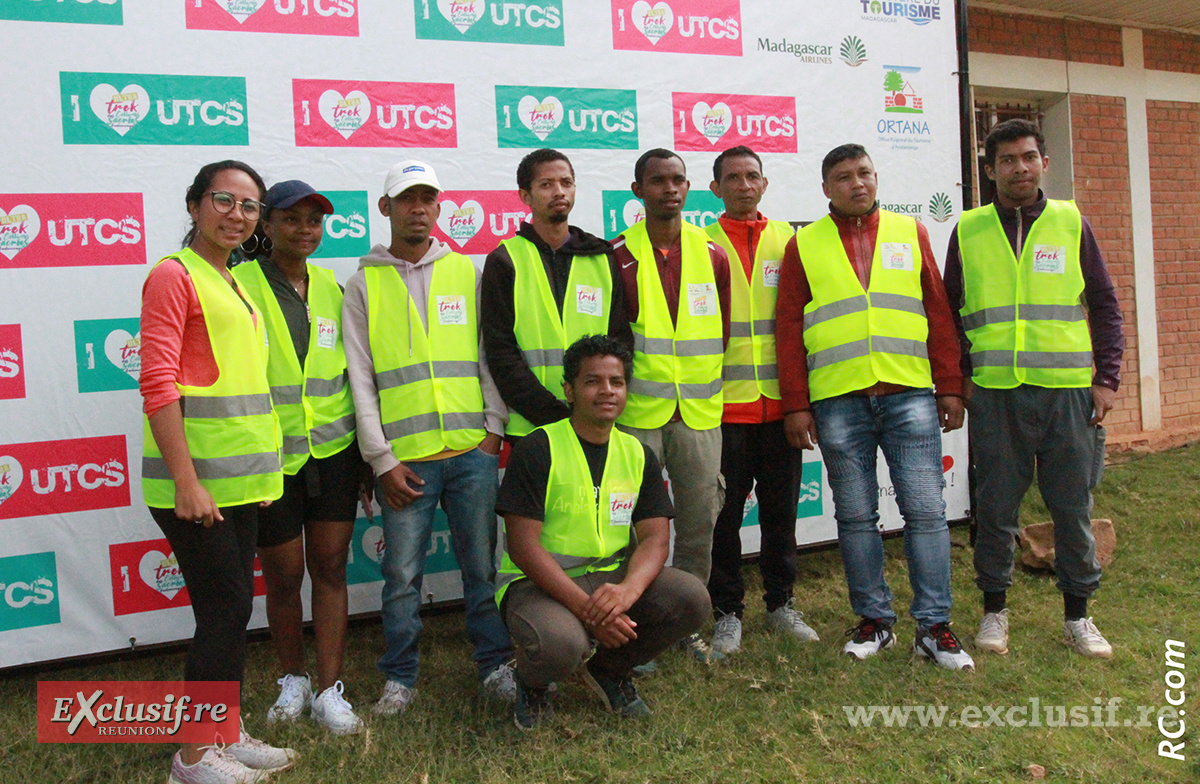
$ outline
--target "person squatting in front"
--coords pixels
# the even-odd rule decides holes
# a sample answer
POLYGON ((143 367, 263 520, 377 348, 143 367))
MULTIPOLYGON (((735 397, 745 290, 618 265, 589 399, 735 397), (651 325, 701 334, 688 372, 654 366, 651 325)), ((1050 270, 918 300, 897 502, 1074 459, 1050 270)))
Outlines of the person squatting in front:
POLYGON ((563 362, 563 386, 571 417, 535 430, 518 443, 511 457, 495 509, 505 520, 506 542, 496 599, 514 642, 517 686, 516 725, 531 730, 552 714, 550 684, 564 680, 581 668, 584 681, 600 696, 608 710, 624 717, 642 717, 651 713, 633 683, 633 667, 650 661, 669 646, 688 637, 703 624, 712 610, 704 584, 692 574, 666 566, 674 509, 663 485, 661 467, 653 451, 613 425, 624 409, 633 365, 633 355, 622 342, 600 334, 581 338, 566 350, 563 362))

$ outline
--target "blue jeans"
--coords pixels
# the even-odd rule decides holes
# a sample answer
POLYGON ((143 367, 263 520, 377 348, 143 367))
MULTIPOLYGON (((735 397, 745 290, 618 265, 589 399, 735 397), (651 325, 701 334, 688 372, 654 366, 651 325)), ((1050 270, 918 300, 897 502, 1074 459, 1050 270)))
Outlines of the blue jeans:
POLYGON ((859 616, 895 621, 891 593, 884 576, 884 555, 878 513, 877 450, 883 450, 904 522, 904 545, 913 597, 910 613, 922 627, 948 621, 952 603, 950 585, 950 541, 945 512, 941 441, 935 400, 930 390, 920 389, 879 396, 846 395, 814 402, 813 412, 834 501, 840 548, 853 609, 859 616))
POLYGON ((424 567, 432 530, 434 513, 439 501, 447 516, 453 549, 461 571, 468 635, 474 647, 473 659, 481 679, 512 658, 512 644, 495 602, 497 524, 494 510, 498 484, 498 458, 477 449, 446 459, 405 464, 425 481, 422 496, 398 512, 387 505, 380 490, 376 495, 381 511, 385 541, 383 561, 382 617, 387 649, 376 665, 389 678, 412 688, 417 679, 419 660, 418 643, 422 625, 419 615, 424 567))

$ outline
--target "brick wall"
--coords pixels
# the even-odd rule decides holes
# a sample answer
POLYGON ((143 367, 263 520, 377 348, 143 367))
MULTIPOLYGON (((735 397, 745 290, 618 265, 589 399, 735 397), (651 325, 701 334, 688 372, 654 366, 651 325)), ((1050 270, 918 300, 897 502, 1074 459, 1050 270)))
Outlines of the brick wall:
MULTIPOLYGON (((1071 108, 1075 198, 1080 209, 1090 222, 1114 283, 1124 316, 1125 349, 1121 386, 1113 409, 1105 424, 1116 434, 1141 431, 1138 349, 1134 289, 1134 265, 1125 98, 1076 94, 1071 97, 1071 108)), ((1052 166, 1055 151, 1048 150, 1052 166)))
POLYGON ((968 16, 969 51, 1119 66, 1123 65, 1121 26, 1102 24, 1080 20, 1005 13, 986 9, 971 7, 968 16))
POLYGON ((1156 289, 1163 426, 1165 430, 1200 426, 1200 260, 1200 176, 1196 163, 1200 153, 1200 103, 1147 101, 1156 289))
POLYGON ((1143 35, 1143 46, 1145 69, 1194 73, 1200 73, 1200 36, 1192 36, 1168 31, 1154 30, 1144 30, 1143 35))

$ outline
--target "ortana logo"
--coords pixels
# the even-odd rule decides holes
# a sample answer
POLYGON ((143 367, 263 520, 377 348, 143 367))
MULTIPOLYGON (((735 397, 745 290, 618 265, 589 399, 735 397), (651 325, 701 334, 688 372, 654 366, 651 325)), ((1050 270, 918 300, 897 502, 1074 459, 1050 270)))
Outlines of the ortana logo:
POLYGON ((715 149, 723 149, 737 145, 747 145, 759 152, 797 152, 795 98, 789 97, 739 95, 721 95, 697 93, 672 93, 672 99, 675 121, 674 145, 676 150, 709 152, 715 149))
POLYGON ((139 318, 127 318, 74 321, 78 385, 81 393, 137 389, 140 375, 140 333, 139 318))
MULTIPOLYGON (((24 363, 20 324, 9 325, 0 325, 0 400, 9 399, 25 398, 24 363)), ((4 490, 0 486, 0 494, 4 490)))
MULTIPOLYGON (((113 597, 114 615, 118 616, 171 608, 189 606, 190 599, 180 567, 168 541, 161 539, 114 544, 110 545, 110 569, 113 597)), ((265 583, 257 557, 254 563, 254 596, 265 595, 265 583)))
POLYGON ((890 2, 886 0, 856 0, 861 6, 864 19, 871 21, 895 22, 899 19, 904 18, 919 26, 928 25, 931 21, 941 21, 940 0, 907 0, 903 2, 890 2))
POLYGON ((0 19, 26 21, 79 23, 86 24, 123 25, 122 0, 57 0, 53 3, 42 0, 6 0, 0 7, 0 19))
POLYGON ((496 85, 497 141, 501 148, 551 147, 581 149, 638 149, 638 123, 636 91, 628 90, 496 85))
MULTIPOLYGON (((645 214, 643 203, 631 194, 630 190, 604 190, 602 194, 603 221, 605 238, 611 240, 638 221, 644 220, 645 214)), ((706 189, 693 187, 689 192, 682 214, 684 221, 703 229, 717 220, 724 208, 722 200, 706 189)))
POLYGON ((619 50, 651 51, 742 56, 740 0, 661 0, 652 3, 645 0, 612 0, 613 48, 619 50))
POLYGON ((60 611, 57 587, 58 583, 55 552, 52 551, 0 558, 0 632, 16 629, 56 624, 60 622, 60 611))
POLYGON ((7 519, 130 506, 128 463, 125 435, 0 445, 0 519, 7 519))
POLYGON ((514 236, 522 221, 532 219, 516 191, 445 191, 439 196, 440 212, 433 234, 463 254, 487 254, 496 248, 500 241, 514 236))
POLYGON ((852 67, 858 67, 867 61, 867 50, 865 44, 856 36, 851 35, 846 37, 842 42, 839 51, 839 55, 843 62, 852 67))
POLYGON ((334 213, 325 217, 323 238, 318 250, 309 258, 358 258, 368 254, 370 247, 370 241, 368 235, 368 193, 364 191, 338 191, 322 190, 321 193, 329 199, 334 209, 334 213))
POLYGON ((543 0, 537 3, 521 2, 517 3, 494 0, 414 0, 416 35, 417 39, 564 46, 563 0, 543 0))
POLYGON ((190 0, 186 5, 186 29, 348 36, 358 36, 358 21, 357 0, 190 0))
POLYGON ((146 248, 143 233, 144 221, 142 193, 109 194, 0 194, 0 269, 11 268, 124 265, 146 263, 146 248))
POLYGON ((148 74, 59 72, 64 144, 234 145, 247 146, 249 142, 246 108, 247 104, 245 79, 241 77, 189 76, 148 74))
POLYGON ((355 81, 307 80, 293 80, 293 96, 296 145, 302 147, 397 147, 450 148, 457 147, 455 96, 453 84, 355 81))
POLYGON ((919 145, 931 143, 931 131, 928 123, 923 117, 925 108, 917 77, 922 68, 897 65, 883 65, 884 75, 882 85, 884 94, 883 107, 884 117, 877 122, 878 141, 891 145, 892 150, 919 150, 919 145))
POLYGON ((917 67, 894 66, 884 66, 885 72, 883 87, 885 93, 884 104, 884 112, 899 113, 922 114, 924 110, 923 105, 923 99, 914 88, 910 79, 922 70, 917 67))

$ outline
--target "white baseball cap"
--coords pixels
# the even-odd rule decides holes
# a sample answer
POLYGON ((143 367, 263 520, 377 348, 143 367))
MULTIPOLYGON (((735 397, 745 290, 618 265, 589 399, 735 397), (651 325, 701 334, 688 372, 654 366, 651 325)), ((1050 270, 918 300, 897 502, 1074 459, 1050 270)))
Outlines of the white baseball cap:
POLYGON ((407 160, 396 164, 388 171, 385 181, 385 194, 390 197, 395 197, 414 185, 427 185, 441 193, 442 189, 436 174, 432 167, 425 163, 415 160, 407 160))

